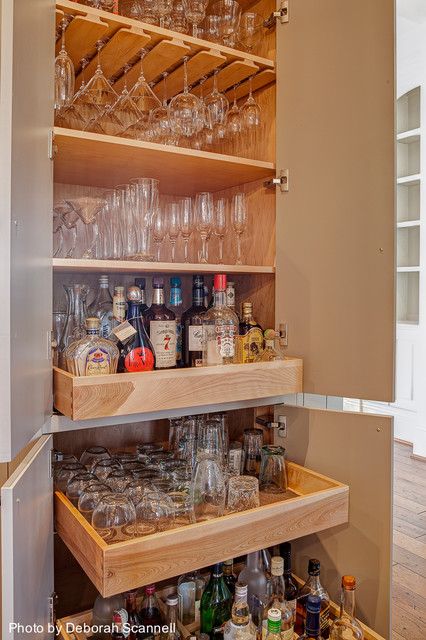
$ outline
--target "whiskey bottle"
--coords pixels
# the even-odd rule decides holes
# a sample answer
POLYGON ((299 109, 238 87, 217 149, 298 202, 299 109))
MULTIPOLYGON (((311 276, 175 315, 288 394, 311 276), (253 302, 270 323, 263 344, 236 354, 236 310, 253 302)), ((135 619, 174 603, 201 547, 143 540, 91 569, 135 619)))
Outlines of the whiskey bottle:
POLYGON ((122 341, 121 346, 118 367, 118 372, 131 372, 150 371, 154 369, 155 365, 155 358, 154 349, 146 331, 141 315, 142 296, 140 287, 135 286, 130 286, 127 292, 128 307, 127 314, 127 321, 133 327, 134 331, 130 337, 122 341))
POLYGON ((235 358, 235 349, 236 339, 238 335, 238 318, 234 311, 227 306, 226 301, 226 275, 216 274, 214 277, 214 304, 212 308, 206 311, 203 317, 203 365, 207 366, 211 365, 232 364, 235 358))
POLYGON ((112 341, 99 337, 100 319, 95 317, 86 319, 86 337, 76 341, 70 344, 65 351, 65 360, 68 371, 74 375, 81 376, 107 375, 116 372, 118 363, 119 351, 116 345, 112 341))
POLYGON ((153 277, 153 297, 151 306, 145 312, 143 317, 155 355, 155 369, 167 369, 176 367, 176 318, 174 312, 167 308, 165 304, 164 291, 164 279, 159 277, 153 277))
POLYGON ((244 302, 242 306, 242 319, 239 325, 239 335, 237 343, 237 361, 241 363, 249 363, 259 360, 263 350, 263 331, 260 325, 253 319, 253 306, 251 302, 244 302))
POLYGON ((184 365, 188 367, 195 367, 202 366, 203 362, 202 343, 202 327, 203 317, 206 311, 204 304, 204 277, 197 275, 193 276, 192 301, 192 306, 183 313, 181 318, 182 328, 182 339, 183 357, 184 365))
POLYGON ((88 317, 98 317, 100 320, 100 336, 104 338, 109 338, 113 325, 113 301, 109 289, 109 282, 108 275, 102 275, 99 279, 99 288, 95 298, 88 310, 88 317))
POLYGON ((181 319, 183 307, 181 284, 181 278, 177 277, 172 277, 170 280, 170 306, 176 317, 176 363, 178 367, 183 366, 182 347, 182 321, 181 319))
POLYGON ((339 617, 334 620, 330 628, 330 640, 363 640, 364 636, 361 626, 355 617, 355 595, 356 581, 354 576, 342 576, 342 589, 341 596, 340 613, 339 617))
POLYGON ((321 603, 321 613, 320 617, 321 623, 321 633, 324 639, 329 637, 329 614, 330 602, 329 595, 320 582, 320 561, 316 559, 310 559, 308 565, 308 572, 309 576, 306 582, 298 593, 296 605, 296 618, 295 633, 303 634, 306 618, 306 610, 308 596, 311 595, 319 596, 321 603))
POLYGON ((235 587, 237 580, 236 576, 233 571, 233 559, 230 559, 223 562, 223 574, 225 583, 230 591, 233 597, 235 593, 235 587))
POLYGON ((305 626, 303 635, 301 635, 299 640, 323 640, 323 636, 321 634, 321 610, 322 602, 320 597, 315 595, 308 595, 306 603, 306 615, 305 626))

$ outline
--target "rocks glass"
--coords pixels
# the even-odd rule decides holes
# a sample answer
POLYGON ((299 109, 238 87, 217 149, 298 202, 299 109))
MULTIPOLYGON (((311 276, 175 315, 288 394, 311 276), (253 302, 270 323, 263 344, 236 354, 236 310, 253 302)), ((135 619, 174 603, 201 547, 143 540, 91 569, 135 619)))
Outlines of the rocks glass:
POLYGON ((228 486, 227 509, 228 512, 236 512, 248 510, 260 506, 259 495, 259 482, 257 478, 253 476, 230 476, 228 486))
POLYGON ((136 514, 134 505, 128 497, 121 493, 110 493, 103 496, 94 510, 92 516, 92 525, 101 537, 108 543, 113 543, 130 539, 134 537, 135 531, 136 514))
POLYGON ((287 492, 287 476, 285 464, 285 450, 282 446, 266 445, 261 448, 261 464, 259 478, 259 483, 260 491, 267 493, 279 494, 287 492))

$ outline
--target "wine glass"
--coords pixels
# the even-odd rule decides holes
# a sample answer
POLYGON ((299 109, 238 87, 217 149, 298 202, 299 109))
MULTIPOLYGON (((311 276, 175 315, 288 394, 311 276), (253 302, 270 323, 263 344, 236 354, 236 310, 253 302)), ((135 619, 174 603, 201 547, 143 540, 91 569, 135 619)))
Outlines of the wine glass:
POLYGON ((220 141, 224 138, 226 130, 226 123, 229 106, 228 100, 224 94, 219 92, 217 81, 218 70, 215 70, 214 75, 213 89, 211 93, 206 96, 204 100, 208 125, 212 129, 214 138, 220 141))
POLYGON ((197 229, 200 233, 202 241, 202 247, 200 257, 200 263, 207 263, 207 239, 211 232, 213 220, 213 202, 212 193, 207 192, 196 193, 195 204, 195 212, 197 229))
POLYGON ((236 93, 236 86, 233 87, 234 98, 232 106, 228 113, 227 119, 227 123, 226 134, 231 146, 232 153, 238 153, 240 138, 242 127, 240 110, 237 104, 236 93))
POLYGON ((97 67, 93 76, 85 86, 83 91, 80 95, 80 99, 89 104, 95 106, 95 115, 89 119, 84 129, 89 129, 93 127, 98 119, 101 117, 105 109, 110 108, 116 101, 118 97, 110 82, 108 81, 103 72, 100 61, 100 53, 105 43, 102 39, 96 42, 97 54, 97 67))
POLYGON ((188 22, 192 24, 192 37, 198 37, 198 26, 204 19, 208 3, 208 0, 181 0, 184 7, 188 22))
POLYGON ((171 202, 167 207, 167 227, 169 239, 172 248, 171 253, 171 261, 175 263, 175 252, 176 242, 179 235, 180 229, 180 208, 178 202, 171 202))
POLYGON ((55 60, 55 101, 54 106, 55 110, 60 110, 70 105, 74 96, 75 74, 74 65, 65 48, 65 31, 69 21, 65 18, 61 19, 62 38, 61 49, 55 60))
POLYGON ((116 102, 112 106, 109 116, 114 115, 113 121, 118 123, 118 130, 112 135, 123 134, 128 130, 133 130, 132 128, 141 120, 142 115, 136 105, 134 100, 130 95, 127 85, 127 74, 132 65, 126 64, 123 69, 124 73, 124 87, 116 102))
POLYGON ((94 250, 98 237, 98 231, 97 216, 106 204, 106 199, 94 197, 79 197, 65 201, 65 202, 75 209, 74 210, 84 224, 85 240, 85 246, 82 258, 93 258, 94 250))
POLYGON ((166 234, 166 221, 164 213, 158 208, 154 217, 153 222, 153 229, 152 227, 153 235, 153 240, 157 247, 156 252, 156 259, 159 263, 160 259, 161 245, 163 241, 166 234))
POLYGON ((237 255, 236 264, 242 264, 241 255, 241 235, 246 230, 247 220, 247 210, 245 194, 241 192, 234 195, 232 201, 232 222, 234 230, 237 236, 237 255))
POLYGON ((171 127, 179 136, 190 138, 200 131, 202 127, 203 113, 203 103, 197 96, 189 92, 187 65, 188 57, 184 57, 184 83, 183 92, 173 97, 169 104, 169 115, 171 127))
POLYGON ((226 229, 226 200, 223 198, 219 198, 216 202, 214 210, 214 231, 215 235, 219 238, 219 252, 218 263, 223 265, 223 241, 226 229))
POLYGON ((143 68, 143 59, 146 54, 146 49, 142 49, 140 53, 140 74, 138 80, 130 91, 129 95, 135 104, 141 116, 139 121, 124 133, 130 137, 135 137, 141 140, 147 140, 150 136, 150 117, 151 111, 161 106, 161 102, 153 92, 145 78, 143 68))
POLYGON ((214 3, 212 7, 212 13, 220 17, 219 26, 219 34, 222 40, 223 44, 232 47, 234 46, 235 42, 236 33, 238 29, 241 15, 241 7, 236 0, 219 0, 219 2, 214 3))
POLYGON ((184 241, 184 262, 187 263, 189 262, 188 255, 188 243, 193 231, 194 223, 192 201, 191 197, 186 197, 181 200, 181 208, 180 229, 182 237, 184 241))
POLYGON ((204 23, 205 39, 215 43, 220 43, 219 23, 220 25, 220 16, 211 14, 211 15, 206 16, 204 23))
POLYGON ((263 17, 254 12, 244 12, 241 16, 239 27, 237 33, 237 42, 242 45, 245 50, 251 53, 259 42, 262 36, 263 22, 264 22, 263 17))
POLYGON ((91 102, 90 96, 86 95, 86 85, 84 72, 89 63, 89 59, 84 57, 80 61, 82 81, 80 87, 76 93, 70 105, 56 114, 57 116, 55 121, 57 125, 73 129, 84 129, 88 123, 99 115, 99 108, 91 102))
POLYGON ((170 118, 167 102, 167 88, 166 79, 169 73, 165 72, 162 74, 163 78, 163 102, 161 106, 159 106, 151 111, 149 121, 149 126, 151 131, 151 135, 154 142, 170 145, 176 145, 178 141, 178 137, 172 129, 171 127, 170 118))
POLYGON ((249 95, 240 112, 241 114, 242 131, 247 138, 248 138, 249 144, 255 143, 261 126, 261 110, 252 95, 252 80, 253 76, 251 76, 249 80, 249 95))
POLYGON ((188 33, 188 24, 185 9, 183 3, 179 1, 174 5, 173 14, 173 25, 172 27, 174 31, 185 34, 188 33))
POLYGON ((166 17, 170 16, 173 8, 173 0, 156 0, 156 10, 159 17, 159 26, 165 29, 165 21, 166 17))

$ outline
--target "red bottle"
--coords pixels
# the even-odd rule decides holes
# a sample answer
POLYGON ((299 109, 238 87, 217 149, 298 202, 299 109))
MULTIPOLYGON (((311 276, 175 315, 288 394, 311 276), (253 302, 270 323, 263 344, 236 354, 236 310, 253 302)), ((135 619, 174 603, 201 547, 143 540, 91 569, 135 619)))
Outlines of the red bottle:
POLYGON ((145 587, 145 595, 138 616, 142 629, 139 635, 140 638, 147 639, 154 638, 158 633, 158 629, 154 628, 162 625, 162 619, 160 610, 155 592, 155 585, 149 585, 145 587))
POLYGON ((155 363, 155 358, 154 349, 148 336, 141 317, 142 313, 141 304, 141 290, 135 286, 131 286, 127 292, 127 299, 128 303, 127 320, 133 327, 136 331, 130 339, 125 340, 121 347, 118 365, 118 372, 131 372, 150 371, 154 369, 155 363))

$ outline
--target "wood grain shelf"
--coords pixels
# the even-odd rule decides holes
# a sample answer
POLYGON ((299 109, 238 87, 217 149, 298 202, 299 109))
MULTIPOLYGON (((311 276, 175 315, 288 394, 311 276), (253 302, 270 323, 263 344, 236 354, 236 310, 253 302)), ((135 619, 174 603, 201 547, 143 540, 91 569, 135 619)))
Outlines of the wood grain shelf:
POLYGON ((251 265, 235 265, 219 264, 156 262, 143 262, 127 260, 101 260, 54 258, 52 261, 53 270, 57 272, 74 273, 72 272, 84 273, 103 273, 110 272, 123 274, 124 273, 158 273, 191 274, 199 273, 210 274, 220 273, 235 274, 275 274, 275 266, 251 265))
POLYGON ((54 180, 59 183, 101 187, 110 187, 127 182, 134 177, 145 175, 159 179, 161 194, 184 195, 192 195, 198 191, 217 191, 275 176, 275 163, 240 158, 232 156, 164 145, 111 136, 55 127, 54 138, 57 150, 54 165, 54 180))
MULTIPOLYGON (((140 71, 139 51, 145 47, 148 51, 143 63, 144 74, 148 82, 154 83, 154 92, 162 95, 161 74, 166 71, 170 74, 168 81, 168 94, 170 98, 181 90, 183 78, 182 58, 188 55, 188 78, 191 85, 196 85, 203 76, 208 75, 220 67, 218 82, 220 91, 225 91, 249 77, 256 74, 260 76, 256 83, 256 89, 275 81, 275 65, 273 60, 258 56, 136 20, 97 9, 67 0, 57 1, 56 8, 59 18, 64 14, 74 16, 66 30, 67 49, 77 71, 76 82, 76 90, 81 85, 83 77, 80 64, 82 57, 91 60, 83 73, 86 81, 92 76, 96 68, 97 61, 95 43, 102 38, 106 43, 101 54, 101 62, 105 75, 112 81, 117 92, 121 91, 124 85, 123 72, 125 65, 132 65, 127 74, 127 83, 129 87, 137 80, 140 71)), ((248 92, 248 88, 245 84, 245 96, 248 92)), ((57 52, 61 46, 57 41, 57 52)))
POLYGON ((74 420, 84 420, 110 416, 121 416, 192 407, 210 406, 216 404, 281 396, 302 391, 303 364, 300 358, 286 358, 285 360, 263 363, 242 364, 134 373, 125 373, 102 376, 87 376, 77 377, 58 368, 54 368, 54 407, 64 415, 74 420))
POLYGON ((261 494, 261 507, 183 527, 108 545, 61 492, 55 493, 55 529, 95 586, 104 597, 152 583, 159 582, 191 570, 198 569, 222 560, 334 527, 348 522, 349 487, 289 461, 287 465, 289 492, 283 496, 261 494))

